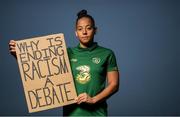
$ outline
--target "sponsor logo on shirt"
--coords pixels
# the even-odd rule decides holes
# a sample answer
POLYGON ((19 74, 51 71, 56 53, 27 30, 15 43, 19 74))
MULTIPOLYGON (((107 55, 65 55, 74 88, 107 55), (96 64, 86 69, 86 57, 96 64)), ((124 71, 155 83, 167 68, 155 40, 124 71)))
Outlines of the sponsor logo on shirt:
POLYGON ((77 59, 73 58, 69 61, 73 62, 77 62, 77 59))
POLYGON ((75 69, 78 70, 79 73, 77 74, 76 79, 80 84, 85 84, 90 81, 91 77, 90 72, 90 67, 86 65, 81 65, 83 66, 79 66, 75 69))
POLYGON ((92 62, 96 64, 99 64, 101 60, 101 59, 97 57, 93 57, 95 58, 92 58, 92 62))

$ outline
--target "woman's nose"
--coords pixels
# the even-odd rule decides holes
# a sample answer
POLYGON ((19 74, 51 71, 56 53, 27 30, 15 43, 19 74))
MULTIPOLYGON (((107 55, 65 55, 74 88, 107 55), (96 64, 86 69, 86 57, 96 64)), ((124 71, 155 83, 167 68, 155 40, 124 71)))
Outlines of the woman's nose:
POLYGON ((83 34, 87 34, 87 32, 85 28, 83 31, 83 34))

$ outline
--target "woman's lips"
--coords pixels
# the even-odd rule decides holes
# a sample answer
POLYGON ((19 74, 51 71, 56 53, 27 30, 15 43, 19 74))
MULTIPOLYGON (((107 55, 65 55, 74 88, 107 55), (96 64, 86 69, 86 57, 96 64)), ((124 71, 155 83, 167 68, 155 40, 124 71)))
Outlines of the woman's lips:
POLYGON ((88 36, 84 37, 81 37, 81 38, 86 40, 87 38, 88 40, 88 36))

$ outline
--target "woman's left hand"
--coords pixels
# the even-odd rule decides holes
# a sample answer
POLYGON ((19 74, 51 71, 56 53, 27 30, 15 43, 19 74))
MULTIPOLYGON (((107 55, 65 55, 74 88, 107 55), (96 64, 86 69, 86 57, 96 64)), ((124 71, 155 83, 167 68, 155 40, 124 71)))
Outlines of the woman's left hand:
POLYGON ((91 98, 87 93, 82 93, 77 97, 76 102, 77 100, 77 104, 80 104, 84 102, 85 103, 91 104, 95 104, 95 100, 92 96, 91 98))

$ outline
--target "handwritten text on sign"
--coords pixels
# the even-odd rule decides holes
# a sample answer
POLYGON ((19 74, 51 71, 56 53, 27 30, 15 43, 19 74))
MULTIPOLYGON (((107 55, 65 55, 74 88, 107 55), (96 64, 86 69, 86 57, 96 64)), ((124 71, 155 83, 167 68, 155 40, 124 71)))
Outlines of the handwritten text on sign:
POLYGON ((29 112, 35 112, 48 109, 75 103, 76 93, 73 80, 66 48, 66 44, 65 43, 63 34, 53 34, 55 35, 50 35, 46 36, 33 38, 19 41, 16 42, 16 52, 21 76, 24 88, 26 98, 28 106, 29 112))

